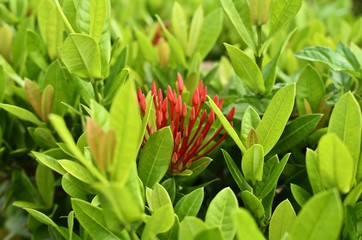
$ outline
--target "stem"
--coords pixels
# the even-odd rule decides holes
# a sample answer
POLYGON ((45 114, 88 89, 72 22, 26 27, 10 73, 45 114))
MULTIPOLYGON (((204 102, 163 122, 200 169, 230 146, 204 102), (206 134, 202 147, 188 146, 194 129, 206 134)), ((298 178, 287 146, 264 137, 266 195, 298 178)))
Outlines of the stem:
POLYGON ((258 25, 257 28, 258 44, 257 56, 256 54, 255 56, 256 62, 260 70, 262 70, 262 68, 263 54, 261 53, 262 37, 262 25, 258 25))
POLYGON ((96 81, 95 82, 93 78, 91 78, 91 81, 95 97, 96 102, 99 103, 100 103, 100 100, 98 92, 98 88, 97 84, 98 85, 96 81))
POLYGON ((56 4, 56 8, 57 8, 59 13, 61 16, 63 21, 67 28, 70 33, 75 33, 75 32, 72 27, 67 18, 64 14, 60 5, 58 1, 59 0, 54 0, 55 4, 56 4))

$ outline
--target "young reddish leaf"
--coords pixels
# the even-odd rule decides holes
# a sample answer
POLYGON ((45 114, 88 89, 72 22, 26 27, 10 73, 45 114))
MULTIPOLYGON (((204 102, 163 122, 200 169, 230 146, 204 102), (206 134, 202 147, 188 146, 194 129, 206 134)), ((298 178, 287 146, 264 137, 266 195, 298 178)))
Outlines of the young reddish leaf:
POLYGON ((41 104, 41 97, 42 99, 40 92, 36 83, 26 78, 25 81, 25 93, 30 103, 37 114, 44 120, 42 117, 41 104))
POLYGON ((253 145, 258 143, 258 135, 255 129, 253 128, 252 127, 247 137, 247 148, 249 148, 253 146, 253 145))

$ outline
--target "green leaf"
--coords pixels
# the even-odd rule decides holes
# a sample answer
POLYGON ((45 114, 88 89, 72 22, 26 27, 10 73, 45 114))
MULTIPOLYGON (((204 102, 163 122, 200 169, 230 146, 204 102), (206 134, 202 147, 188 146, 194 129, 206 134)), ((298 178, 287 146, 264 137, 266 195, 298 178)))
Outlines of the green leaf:
POLYGON ((156 235, 160 233, 163 233, 167 231, 173 226, 174 220, 174 215, 172 207, 172 205, 166 205, 161 207, 154 211, 151 217, 146 224, 140 240, 144 240, 155 239, 156 235))
POLYGON ((172 203, 174 203, 174 202, 176 195, 176 182, 174 178, 170 178, 162 182, 162 184, 161 184, 166 190, 167 191, 172 203))
POLYGON ((228 168, 234 180, 237 184, 239 188, 241 191, 245 190, 252 191, 252 188, 248 183, 238 168, 234 161, 226 151, 222 149, 222 152, 228 168))
POLYGON ((238 146, 242 153, 245 153, 246 150, 244 145, 242 143, 238 135, 231 125, 230 124, 226 117, 223 114, 218 107, 208 95, 209 102, 216 115, 227 132, 234 141, 238 146))
POLYGON ((297 185, 293 184, 291 184, 291 189, 293 196, 298 204, 302 207, 304 207, 303 206, 311 196, 305 189, 297 185))
POLYGON ((129 70, 127 69, 122 69, 122 71, 114 78, 113 82, 109 83, 107 80, 105 87, 104 92, 105 97, 102 104, 107 105, 111 104, 117 92, 117 91, 121 86, 125 82, 129 75, 129 70))
POLYGON ((178 239, 181 240, 185 240, 194 239, 197 235, 199 233, 208 228, 207 224, 202 221, 201 219, 191 216, 186 216, 182 222, 181 222, 178 235, 178 239))
POLYGON ((308 177, 310 183, 314 194, 315 194, 324 190, 324 188, 322 185, 322 181, 319 173, 318 158, 317 153, 312 150, 308 148, 307 147, 306 158, 306 166, 308 177))
POLYGON ((173 142, 173 137, 171 131, 169 127, 160 130, 151 135, 141 152, 138 167, 139 178, 143 181, 144 185, 151 188, 163 178, 167 171, 170 163, 174 145, 173 142))
POLYGON ((136 31, 136 36, 138 40, 140 48, 145 58, 146 59, 151 62, 155 62, 154 63, 158 62, 158 57, 157 48, 155 48, 152 44, 151 40, 144 35, 145 34, 140 31, 136 31))
POLYGON ((292 21, 292 20, 298 12, 301 7, 302 3, 302 0, 276 0, 272 5, 272 11, 270 19, 270 27, 269 38, 274 34, 283 28, 292 21))
POLYGON ((292 112, 294 106, 295 88, 295 84, 290 84, 280 89, 274 96, 265 112, 263 117, 256 130, 258 135, 259 143, 263 146, 265 156, 273 148, 279 139, 292 112))
MULTIPOLYGON (((98 42, 102 34, 102 31, 106 20, 107 12, 107 7, 106 0, 91 0, 90 3, 90 28, 89 35, 91 36, 98 42)), ((83 4, 79 5, 82 6, 82 5, 83 4)), ((81 9, 78 10, 81 11, 81 9)))
POLYGON ((110 128, 114 129, 116 133, 116 148, 114 156, 112 179, 124 183, 128 176, 130 170, 136 159, 138 152, 138 143, 141 131, 141 125, 138 106, 134 89, 134 81, 128 80, 117 92, 110 110, 110 128))
POLYGON ((38 21, 39 26, 41 35, 47 48, 50 59, 54 59, 58 57, 58 48, 61 48, 63 44, 63 36, 64 26, 63 21, 53 1, 49 0, 42 0, 39 4, 37 13, 38 21))
POLYGON ((4 68, 0 63, 0 103, 3 102, 4 96, 5 98, 5 94, 7 83, 7 79, 5 73, 4 68))
POLYGON ((346 146, 342 142, 334 133, 328 133, 321 138, 318 147, 318 153, 319 171, 323 186, 327 188, 338 188, 341 193, 348 193, 355 181, 356 166, 355 161, 351 156, 346 146))
POLYGON ((242 170, 246 179, 251 181, 254 186, 256 182, 256 181, 260 181, 262 180, 263 172, 264 156, 263 147, 259 144, 255 144, 250 148, 246 151, 242 158, 242 170))
POLYGON ((193 172, 192 173, 189 177, 185 178, 185 180, 191 180, 195 179, 198 175, 202 173, 213 160, 211 158, 207 157, 203 157, 199 159, 191 164, 191 166, 187 169, 193 172))
POLYGON ((343 211, 341 201, 336 190, 321 192, 314 196, 307 202, 299 213, 296 221, 292 230, 290 234, 290 239, 295 240, 309 239, 310 240, 327 240, 338 239, 339 234, 342 226, 343 220, 343 211))
POLYGON ((188 194, 182 197, 178 202, 175 207, 175 212, 181 221, 187 216, 196 216, 199 211, 203 201, 204 197, 204 190, 203 188, 199 188, 188 194))
POLYGON ((280 139, 275 146, 271 152, 272 153, 281 153, 287 151, 302 141, 306 139, 311 132, 312 132, 319 122, 322 117, 322 114, 308 114, 299 117, 293 120, 286 126, 284 131, 280 139))
POLYGON ((62 175, 66 174, 67 173, 64 169, 59 163, 56 159, 43 153, 37 152, 32 151, 32 152, 35 156, 37 161, 38 161, 56 172, 62 175))
POLYGON ((87 199, 86 195, 90 193, 89 185, 79 180, 68 173, 67 173, 62 177, 61 184, 61 185, 63 189, 68 195, 72 197, 81 199, 85 200, 87 199))
POLYGON ((64 0, 63 2, 62 9, 68 21, 75 32, 79 32, 76 23, 76 14, 78 3, 78 1, 70 0, 64 0))
MULTIPOLYGON (((283 171, 286 164, 289 158, 290 154, 291 153, 287 153, 282 159, 272 170, 272 171, 268 177, 264 180, 261 182, 261 186, 258 194, 257 195, 260 199, 264 199, 273 189, 274 187, 277 183, 280 176, 283 171)), ((271 159, 267 160, 269 161, 273 160, 271 159)))
POLYGON ((185 53, 187 48, 188 42, 188 26, 183 9, 181 5, 176 1, 173 6, 172 17, 172 28, 174 32, 177 39, 181 45, 185 53))
POLYGON ((263 235, 260 231, 254 219, 247 210, 240 208, 241 209, 236 209, 233 219, 236 226, 237 232, 237 236, 239 240, 263 240, 265 239, 263 235))
POLYGON ((241 123, 241 130, 240 137, 243 144, 246 145, 247 143, 247 137, 252 128, 256 129, 260 122, 260 118, 258 113, 250 106, 249 106, 245 112, 241 123))
POLYGON ((218 9, 210 13, 204 18, 199 37, 196 46, 194 50, 194 53, 199 52, 202 60, 203 59, 204 59, 210 51, 215 44, 220 34, 222 29, 223 17, 221 10, 218 9))
POLYGON ((200 232, 196 235, 194 239, 197 240, 215 240, 213 239, 223 240, 222 232, 221 232, 220 228, 216 227, 208 229, 207 229, 200 232))
POLYGON ((99 48, 95 40, 91 37, 87 35, 75 33, 71 33, 66 39, 63 46, 61 50, 61 58, 70 73, 73 73, 82 78, 102 78, 101 69, 101 61, 99 48))
POLYGON ((347 92, 339 99, 332 112, 329 123, 328 129, 328 133, 335 133, 342 141, 348 149, 355 163, 357 164, 359 157, 360 153, 362 121, 361 116, 361 112, 360 107, 358 103, 351 92, 347 92))
POLYGON ((245 208, 249 210, 257 221, 257 222, 261 222, 264 218, 265 214, 264 212, 264 208, 260 200, 254 195, 251 192, 247 191, 243 191, 241 195, 245 208))
POLYGON ((289 233, 291 231, 296 220, 297 219, 296 214, 291 204, 288 199, 286 199, 278 205, 274 211, 270 222, 269 229, 269 239, 272 240, 278 240, 282 239, 283 235, 287 232, 289 233))
POLYGON ((314 47, 308 47, 294 54, 297 57, 306 60, 320 62, 327 64, 334 71, 341 71, 346 72, 358 77, 360 76, 360 73, 358 73, 359 69, 355 69, 355 65, 354 67, 346 58, 345 55, 340 53, 340 51, 338 52, 333 51, 331 48, 322 46, 318 46, 314 47))
POLYGON ((257 93, 263 94, 265 92, 265 88, 262 74, 256 63, 247 55, 241 50, 231 45, 224 43, 230 57, 231 62, 236 73, 248 86, 249 88, 254 90, 257 93))
POLYGON ((254 36, 252 33, 252 28, 251 24, 250 15, 249 5, 247 1, 243 0, 234 1, 232 0, 221 0, 221 4, 225 13, 235 28, 237 32, 243 41, 251 48, 256 52, 257 50, 254 36))
POLYGON ((190 27, 190 31, 188 40, 187 53, 188 56, 192 56, 197 43, 200 36, 201 28, 203 26, 204 16, 202 6, 199 6, 194 13, 193 16, 190 27))
POLYGON ((158 21, 161 26, 164 33, 170 46, 172 53, 172 54, 177 62, 187 68, 187 64, 186 62, 184 53, 180 44, 177 40, 167 29, 161 19, 157 14, 156 17, 158 21))
POLYGON ((238 209, 238 203, 235 195, 230 188, 225 188, 219 192, 214 198, 211 202, 208 209, 206 213, 205 222, 210 227, 217 227, 221 228, 223 236, 225 240, 233 239, 236 231, 236 227, 233 223, 233 216, 234 211, 238 209))
POLYGON ((150 195, 148 195, 146 194, 147 201, 149 206, 152 211, 154 211, 166 205, 172 206, 172 203, 167 191, 163 186, 158 183, 154 186, 154 190, 147 188, 148 193, 150 193, 150 195))
POLYGON ((69 173, 76 178, 86 183, 91 184, 94 182, 94 179, 87 169, 79 164, 73 161, 69 160, 58 160, 59 164, 69 173))
POLYGON ((35 174, 37 187, 38 188, 40 195, 47 208, 50 209, 53 203, 55 190, 54 177, 54 175, 51 169, 46 166, 42 164, 39 164, 36 170, 36 176, 35 174))
POLYGON ((89 203, 82 200, 73 198, 71 201, 74 212, 77 219, 82 226, 89 234, 91 236, 95 239, 120 239, 116 235, 111 232, 105 225, 105 221, 102 209, 92 205, 89 203))
POLYGON ((39 120, 34 114, 27 110, 23 108, 13 105, 8 104, 4 104, 0 103, 0 108, 1 108, 17 117, 22 120, 28 121, 40 127, 45 125, 45 123, 39 120))
POLYGON ((40 222, 46 225, 54 227, 63 237, 67 239, 67 234, 60 229, 60 228, 54 221, 44 214, 36 210, 28 208, 24 208, 30 215, 40 222))
POLYGON ((313 112, 316 112, 318 106, 323 97, 326 95, 324 84, 321 77, 314 67, 307 65, 303 70, 297 81, 296 86, 296 103, 298 108, 298 112, 302 115, 306 113, 304 104, 305 98, 310 104, 313 112))
POLYGON ((346 207, 348 205, 352 206, 356 206, 355 205, 359 199, 361 195, 362 191, 362 182, 361 182, 351 190, 344 200, 343 203, 346 207))

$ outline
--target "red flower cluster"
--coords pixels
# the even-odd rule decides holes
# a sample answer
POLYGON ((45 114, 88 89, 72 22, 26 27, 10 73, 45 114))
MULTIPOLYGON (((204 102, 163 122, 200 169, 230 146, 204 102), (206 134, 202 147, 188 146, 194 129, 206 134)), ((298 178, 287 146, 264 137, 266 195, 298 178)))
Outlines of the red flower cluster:
MULTIPOLYGON (((201 112, 204 102, 205 104, 207 93, 207 87, 204 86, 201 80, 199 87, 195 89, 193 94, 191 111, 187 120, 187 106, 182 100, 182 93, 184 86, 180 73, 177 77, 179 95, 168 85, 167 97, 163 98, 163 94, 160 88, 157 93, 155 83, 152 84, 151 92, 153 96, 153 101, 156 111, 156 126, 158 130, 169 125, 174 138, 174 148, 169 170, 174 173, 181 172, 190 167, 191 163, 206 155, 222 142, 227 136, 226 132, 217 142, 210 147, 209 145, 222 130, 223 126, 219 128, 214 135, 205 142, 205 138, 215 120, 215 114, 212 109, 208 115, 206 110, 201 112), (208 147, 210 148, 198 156, 196 156, 208 147), (200 119, 196 125, 198 117, 200 119)), ((145 96, 139 87, 138 92, 138 99, 143 117, 145 115, 146 105, 145 96)), ((223 98, 219 99, 217 94, 213 100, 216 105, 221 109, 223 104, 223 98)), ((233 117, 235 112, 235 107, 233 107, 227 116, 229 122, 233 117)), ((149 135, 153 134, 154 130, 152 126, 147 126, 147 130, 149 135)), ((145 136, 143 144, 147 143, 145 136)))

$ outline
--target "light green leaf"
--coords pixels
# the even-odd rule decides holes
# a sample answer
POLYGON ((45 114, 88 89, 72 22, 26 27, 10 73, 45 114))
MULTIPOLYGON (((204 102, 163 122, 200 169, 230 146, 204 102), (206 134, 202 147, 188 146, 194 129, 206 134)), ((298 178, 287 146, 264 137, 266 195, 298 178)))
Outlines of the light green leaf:
POLYGON ((247 141, 247 137, 251 129, 252 128, 256 129, 260 122, 260 118, 258 113, 250 106, 249 106, 245 112, 241 123, 241 130, 240 137, 242 142, 246 147, 247 141))
POLYGON ((207 229, 200 232, 196 235, 194 239, 197 240, 215 240, 213 239, 223 240, 224 238, 220 229, 221 228, 215 227, 213 228, 207 229))
POLYGON ((241 191, 245 190, 252 191, 252 188, 248 183, 238 168, 234 161, 226 151, 222 149, 222 152, 228 168, 234 180, 237 184, 239 188, 241 191))
POLYGON ((219 192, 214 198, 211 202, 208 209, 206 213, 205 222, 210 227, 217 227, 221 228, 223 236, 225 240, 233 239, 236 231, 236 227, 233 223, 233 214, 238 207, 238 203, 235 195, 230 188, 225 188, 219 192))
POLYGON ((292 21, 292 20, 298 12, 301 7, 302 3, 302 0, 277 0, 273 2, 272 7, 272 11, 270 19, 270 27, 269 38, 274 34, 283 28, 292 21))
POLYGON ((306 166, 308 177, 310 183, 314 194, 315 194, 324 190, 324 188, 322 185, 322 181, 319 173, 318 158, 317 153, 312 150, 308 148, 307 147, 306 158, 306 166))
POLYGON ((292 230, 290 234, 290 240, 334 240, 338 239, 340 231, 342 226, 343 220, 343 210, 340 198, 335 190, 330 191, 322 192, 314 196, 307 202, 299 213, 296 221, 292 230))
POLYGON ((100 52, 97 44, 95 40, 91 37, 85 34, 71 33, 66 39, 63 46, 61 50, 61 56, 62 60, 71 74, 72 72, 82 78, 102 78, 101 71, 101 63, 100 52))
POLYGON ((152 211, 156 211, 157 209, 162 207, 166 205, 168 205, 172 207, 172 203, 167 191, 163 186, 158 183, 154 186, 154 189, 152 190, 148 188, 146 189, 152 194, 149 196, 147 196, 148 205, 152 211))
POLYGON ((201 219, 191 216, 186 216, 182 222, 181 222, 178 235, 179 240, 185 240, 194 239, 198 233, 199 233, 208 228, 207 224, 202 221, 201 219))
POLYGON ((231 45, 224 43, 225 46, 229 54, 231 62, 236 73, 248 86, 249 88, 254 90, 257 93, 263 94, 265 92, 265 88, 262 74, 256 63, 246 54, 241 50, 231 45))
POLYGON ((233 219, 236 226, 237 232, 237 236, 239 240, 263 240, 265 239, 263 235, 260 231, 254 219, 247 210, 240 208, 241 209, 236 209, 233 219))
POLYGON ((140 179, 142 180, 145 186, 152 188, 155 184, 161 180, 166 173, 168 169, 170 163, 174 145, 172 133, 169 127, 160 130, 151 135, 141 152, 139 161, 138 166, 138 171, 140 179))
POLYGON ((294 106, 295 88, 295 84, 290 84, 280 89, 274 96, 265 112, 263 117, 256 130, 258 135, 259 143, 263 146, 265 156, 273 148, 279 139, 292 112, 294 106))
POLYGON ((346 207, 348 205, 352 206, 356 206, 355 205, 359 199, 361 195, 362 191, 362 182, 361 182, 351 190, 344 200, 343 203, 346 207))
POLYGON ((10 113, 14 115, 22 120, 28 121, 40 127, 45 125, 45 123, 39 120, 34 114, 27 110, 23 108, 13 105, 8 104, 4 104, 0 103, 0 108, 1 108, 10 113))
POLYGON ((321 138, 318 147, 318 153, 319 171, 323 186, 327 188, 338 188, 341 193, 348 193, 355 181, 356 167, 355 160, 351 156, 346 146, 342 142, 334 133, 328 133, 321 138))
POLYGON ((121 182, 125 182, 132 166, 136 160, 138 152, 138 146, 139 136, 141 132, 141 125, 138 106, 134 89, 134 81, 128 80, 117 92, 110 110, 110 128, 114 129, 116 133, 116 148, 114 156, 112 179, 121 182))
POLYGON ((316 69, 310 65, 307 65, 303 70, 297 81, 296 86, 296 103, 298 108, 298 112, 302 115, 306 113, 305 108, 304 101, 305 98, 311 106, 313 112, 316 112, 317 108, 319 104, 322 99, 326 94, 325 88, 322 79, 316 69))
POLYGON ((35 174, 37 187, 38 188, 40 195, 47 208, 50 209, 53 203, 54 197, 55 188, 54 179, 54 175, 51 169, 46 166, 42 164, 39 164, 36 170, 36 176, 35 174))
POLYGON ((293 184, 291 184, 291 189, 293 196, 298 204, 302 207, 304 207, 303 206, 311 196, 305 189, 297 185, 293 184))
POLYGON ((255 185, 256 181, 260 181, 262 180, 263 172, 264 156, 263 147, 259 144, 254 144, 253 146, 246 151, 242 158, 242 170, 246 179, 251 181, 253 185, 255 185))
POLYGON ((78 4, 78 0, 63 0, 63 4, 62 9, 68 21, 75 32, 79 32, 76 23, 76 13, 78 4))
POLYGON ((289 232, 291 231, 296 220, 297 219, 296 214, 291 204, 288 199, 286 199, 278 205, 274 211, 270 222, 269 229, 269 240, 279 240, 283 238, 284 233, 289 232))
POLYGON ((348 149, 355 163, 357 164, 360 155, 361 135, 362 123, 360 106, 351 92, 348 92, 341 97, 338 101, 333 110, 330 119, 328 129, 328 133, 335 133, 342 141, 348 149))
POLYGON ((65 174, 64 174, 61 181, 61 185, 63 189, 69 196, 80 199, 87 200, 87 199, 86 195, 90 193, 92 193, 91 192, 88 185, 85 183, 72 176, 71 174, 67 173, 65 174))
POLYGON ((94 182, 94 179, 87 169, 82 166, 79 164, 73 161, 67 160, 58 160, 59 164, 69 173, 76 178, 86 183, 90 184, 94 182))
POLYGON ((51 59, 55 59, 58 55, 58 48, 62 47, 63 41, 63 34, 64 26, 63 21, 53 1, 49 0, 42 0, 39 4, 38 8, 38 12, 37 16, 41 35, 47 47, 48 53, 51 59))
POLYGON ((138 39, 140 50, 141 50, 143 55, 148 61, 156 63, 157 61, 158 63, 158 55, 157 48, 155 48, 152 44, 151 40, 144 35, 145 34, 140 31, 137 31, 136 34, 137 39, 138 39))
POLYGON ((90 3, 90 28, 89 35, 91 36, 98 42, 102 34, 102 31, 106 20, 107 12, 107 7, 106 0, 91 0, 90 3))
POLYGON ((237 32, 243 41, 251 48, 256 52, 257 51, 256 46, 254 35, 252 34, 250 16, 250 12, 248 3, 245 1, 240 1, 242 0, 237 1, 229 0, 221 0, 221 4, 225 13, 235 28, 237 32), (235 1, 237 5, 233 5, 235 1))
POLYGON ((242 143, 238 135, 231 125, 230 124, 226 117, 223 114, 218 107, 208 95, 209 102, 216 115, 220 121, 227 132, 238 146, 243 154, 246 150, 244 145, 242 143))
POLYGON ((200 35, 202 24, 203 26, 204 15, 203 11, 202 6, 199 6, 194 13, 193 16, 190 27, 189 40, 188 38, 187 54, 188 56, 192 56, 200 35))
POLYGON ((73 198, 71 201, 74 212, 77 219, 85 230, 95 239, 107 239, 114 240, 112 239, 118 240, 119 238, 106 227, 105 222, 104 216, 101 208, 94 206, 89 203, 82 200, 73 198))
POLYGON ((122 70, 114 79, 112 83, 108 84, 106 84, 104 91, 104 95, 105 97, 103 101, 103 104, 106 105, 110 105, 112 102, 117 92, 117 91, 121 86, 125 82, 129 75, 129 70, 127 69, 122 69, 122 70))
POLYGON ((46 166, 62 175, 66 174, 67 173, 59 163, 56 159, 43 153, 37 152, 32 151, 32 152, 35 156, 37 161, 38 161, 46 166))
POLYGON ((204 197, 204 190, 203 188, 199 188, 182 197, 178 202, 175 207, 175 212, 181 221, 187 216, 196 216, 199 211, 203 201, 204 197))
POLYGON ((308 114, 299 117, 293 120, 286 126, 284 131, 280 139, 277 143, 273 149, 271 153, 281 153, 287 151, 297 144, 306 139, 313 130, 317 125, 322 117, 322 114, 308 114))
POLYGON ((222 28, 223 16, 221 10, 215 10, 209 14, 204 18, 199 37, 196 46, 194 50, 194 53, 199 52, 202 60, 203 59, 204 59, 210 51, 215 44, 221 32, 222 28))
POLYGON ((172 17, 172 28, 174 32, 177 39, 181 45, 185 53, 187 48, 188 42, 188 24, 182 6, 176 1, 175 1, 173 6, 172 17))
POLYGON ((151 217, 147 222, 141 237, 141 240, 144 240, 155 239, 156 235, 160 233, 163 233, 167 231, 173 226, 175 218, 174 217, 173 208, 172 210, 172 205, 166 205, 161 207, 154 211, 151 217))
POLYGON ((0 103, 2 102, 5 96, 5 94, 7 83, 7 79, 5 73, 4 68, 0 63, 0 103))
POLYGON ((241 195, 245 208, 249 210, 257 221, 258 222, 262 222, 264 218, 265 214, 264 212, 264 208, 261 201, 254 195, 251 192, 247 191, 243 191, 241 195))

